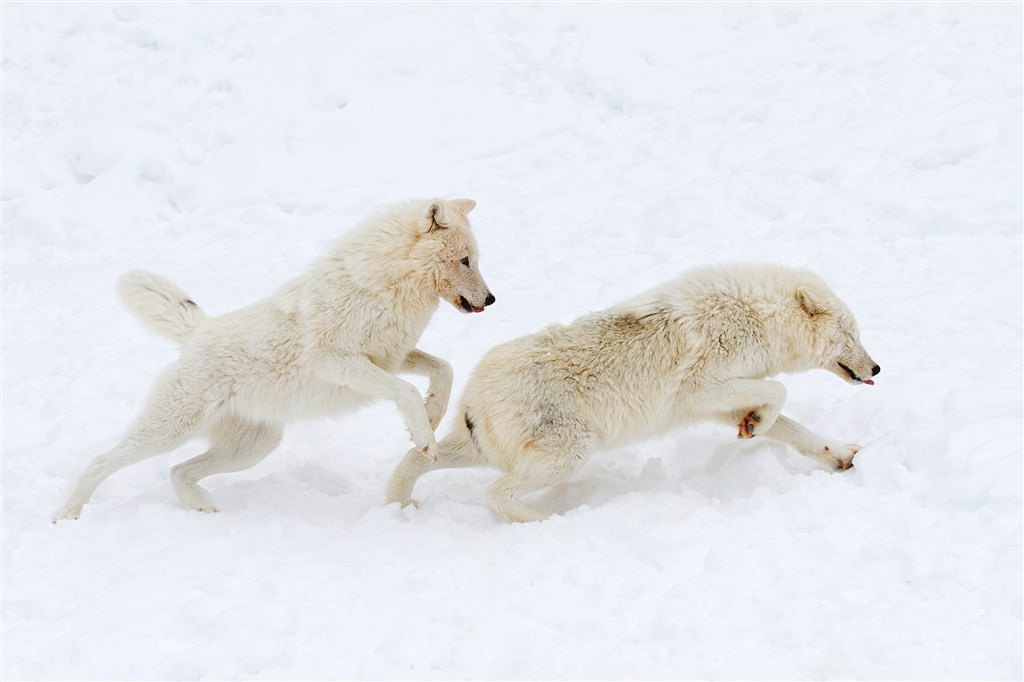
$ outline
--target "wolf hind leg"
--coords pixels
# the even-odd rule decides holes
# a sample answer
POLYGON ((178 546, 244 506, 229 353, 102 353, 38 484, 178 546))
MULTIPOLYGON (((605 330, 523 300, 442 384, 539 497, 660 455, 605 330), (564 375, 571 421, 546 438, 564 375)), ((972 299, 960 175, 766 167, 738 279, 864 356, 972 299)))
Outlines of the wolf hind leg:
POLYGON ((590 442, 582 432, 553 442, 533 443, 516 458, 510 471, 491 485, 488 490, 489 501, 503 518, 511 522, 528 522, 546 520, 550 515, 525 504, 520 498, 524 495, 548 486, 566 483, 582 466, 590 452, 590 442))
POLYGON ((387 503, 400 502, 403 507, 412 504, 418 507, 419 503, 411 497, 413 489, 419 477, 428 472, 440 469, 461 468, 486 464, 485 460, 473 442, 469 431, 449 435, 438 444, 438 456, 436 461, 426 456, 419 447, 411 448, 393 473, 388 486, 387 503))
POLYGON ((76 519, 80 516, 82 509, 102 482, 117 471, 148 458, 168 452, 188 440, 202 425, 204 418, 204 408, 197 401, 185 399, 180 402, 178 397, 158 390, 153 395, 142 414, 136 419, 128 433, 118 445, 94 458, 78 478, 71 493, 63 506, 55 512, 53 520, 76 519))
POLYGON ((211 428, 210 435, 213 442, 209 450, 171 468, 171 480, 179 500, 183 507, 205 512, 219 511, 208 500, 206 492, 198 485, 198 481, 211 475, 241 471, 252 467, 269 455, 279 444, 283 436, 283 427, 267 422, 252 422, 231 415, 220 420, 211 428))
POLYGON ((488 497, 491 504, 494 508, 507 522, 530 522, 546 520, 550 515, 535 509, 525 504, 520 500, 521 496, 558 482, 543 476, 532 475, 530 472, 519 471, 509 473, 495 481, 488 489, 488 497))

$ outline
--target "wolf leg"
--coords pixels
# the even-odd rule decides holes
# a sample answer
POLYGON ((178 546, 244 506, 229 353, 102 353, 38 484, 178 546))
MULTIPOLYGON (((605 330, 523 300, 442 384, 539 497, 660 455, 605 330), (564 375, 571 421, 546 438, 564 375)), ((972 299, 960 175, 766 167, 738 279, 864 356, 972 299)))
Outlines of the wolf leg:
POLYGON ((321 377, 325 380, 335 384, 347 386, 360 393, 377 398, 384 398, 395 402, 404 419, 407 428, 414 443, 423 455, 431 459, 436 459, 437 447, 436 440, 421 397, 416 387, 380 368, 363 355, 347 355, 329 359, 319 368, 321 377))
POLYGON ((436 430, 447 409, 450 398, 453 376, 451 365, 442 359, 415 348, 406 357, 402 366, 402 371, 419 376, 426 376, 429 380, 429 384, 426 398, 424 402, 426 413, 432 429, 436 430))
POLYGON ((419 477, 428 472, 440 469, 460 468, 482 465, 486 463, 480 455, 467 432, 454 434, 442 440, 438 445, 438 457, 436 461, 423 456, 422 452, 417 448, 412 448, 395 470, 389 483, 387 495, 387 503, 400 502, 403 507, 411 503, 418 507, 418 501, 411 499, 412 491, 419 477))
POLYGON ((713 386, 705 387, 693 395, 692 399, 698 411, 708 413, 714 418, 738 425, 738 437, 747 439, 766 432, 770 429, 778 417, 786 396, 786 389, 781 383, 774 380, 732 379, 713 386))
POLYGON ((547 438, 526 448, 512 460, 512 467, 508 474, 499 479, 489 487, 488 494, 491 504, 508 522, 527 522, 544 520, 550 516, 522 503, 521 496, 547 486, 564 483, 582 467, 590 452, 591 441, 584 431, 569 430, 556 438, 547 438))
POLYGON ((118 445, 94 458, 79 477, 67 501, 54 515, 54 520, 78 518, 84 505, 103 481, 117 471, 148 458, 170 451, 187 440, 198 430, 204 419, 205 406, 193 397, 177 395, 167 387, 181 387, 174 374, 166 373, 168 380, 157 384, 142 414, 136 419, 128 433, 118 445))
POLYGON ((764 437, 779 442, 789 445, 804 455, 819 461, 836 470, 845 470, 853 467, 852 459, 861 448, 855 444, 838 445, 829 443, 819 436, 810 431, 798 423, 780 414, 772 427, 763 433, 764 437))
POLYGON ((547 519, 549 515, 534 509, 523 503, 519 498, 523 495, 540 489, 544 487, 559 482, 542 475, 540 476, 533 472, 523 470, 510 473, 500 478, 488 488, 488 496, 492 505, 504 519, 510 522, 526 522, 541 521, 547 519))
POLYGON ((214 474, 242 471, 255 465, 272 452, 279 444, 283 435, 283 428, 276 424, 248 422, 234 416, 224 418, 215 424, 210 433, 213 443, 208 451, 173 467, 171 471, 171 480, 181 504, 184 508, 216 513, 216 508, 208 501, 205 491, 197 484, 199 480, 214 474))

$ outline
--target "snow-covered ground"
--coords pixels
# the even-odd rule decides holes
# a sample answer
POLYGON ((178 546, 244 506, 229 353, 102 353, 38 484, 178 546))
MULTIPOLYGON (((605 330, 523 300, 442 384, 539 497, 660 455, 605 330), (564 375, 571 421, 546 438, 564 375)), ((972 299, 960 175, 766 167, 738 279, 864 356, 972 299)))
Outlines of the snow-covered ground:
POLYGON ((1018 3, 672 4, 27 4, 3 5, 3 460, 3 675, 6 679, 411 678, 1020 678, 1022 674, 1022 6, 1018 3), (464 316, 442 304, 420 345, 453 362, 456 399, 475 363, 492 344, 607 306, 697 265, 737 260, 779 262, 819 271, 857 314, 866 347, 883 368, 875 387, 853 388, 824 372, 788 377, 788 413, 816 431, 865 446, 851 472, 833 474, 777 444, 738 441, 725 426, 703 425, 597 456, 568 488, 539 494, 542 504, 560 514, 540 524, 506 525, 486 505, 485 487, 498 473, 481 469, 428 474, 417 487, 421 509, 383 505, 384 482, 409 445, 396 409, 385 403, 337 419, 291 425, 278 452, 250 471, 205 481, 221 514, 186 512, 177 506, 166 470, 203 447, 199 442, 121 472, 101 487, 79 521, 51 525, 50 517, 89 458, 114 444, 174 347, 146 333, 119 304, 112 288, 119 273, 136 266, 170 275, 211 313, 225 312, 272 292, 366 213, 395 199, 472 196, 483 272, 499 301, 482 316, 464 316))

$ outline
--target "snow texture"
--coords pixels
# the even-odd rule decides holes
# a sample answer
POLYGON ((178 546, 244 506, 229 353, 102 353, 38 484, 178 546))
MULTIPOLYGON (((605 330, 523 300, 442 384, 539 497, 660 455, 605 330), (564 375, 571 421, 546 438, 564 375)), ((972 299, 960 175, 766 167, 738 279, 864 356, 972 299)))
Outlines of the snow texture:
POLYGON ((632 4, 5 4, 3 8, 3 675, 6 679, 529 678, 1022 678, 1022 7, 1020 3, 632 4), (442 303, 420 345, 454 364, 456 400, 475 362, 494 344, 610 305, 698 265, 735 261, 773 261, 820 272, 858 316, 865 346, 883 368, 875 387, 850 387, 825 371, 790 377, 787 413, 823 435, 865 446, 851 472, 835 474, 777 444, 739 441, 725 426, 704 425, 597 455, 571 485, 537 495, 556 516, 543 524, 505 525, 486 504, 485 487, 498 473, 483 469, 430 473, 417 486, 421 509, 383 505, 386 478, 410 445, 394 405, 382 403, 336 419, 292 424, 279 451, 249 471, 204 482, 222 512, 211 516, 178 508, 167 468, 202 449, 200 441, 121 472, 103 484, 78 522, 49 523, 88 459, 115 443, 175 348, 146 332, 117 302, 113 283, 128 268, 150 269, 171 277, 213 315, 268 295, 368 212, 393 201, 436 196, 473 198, 482 269, 498 300, 484 315, 464 316, 442 303))

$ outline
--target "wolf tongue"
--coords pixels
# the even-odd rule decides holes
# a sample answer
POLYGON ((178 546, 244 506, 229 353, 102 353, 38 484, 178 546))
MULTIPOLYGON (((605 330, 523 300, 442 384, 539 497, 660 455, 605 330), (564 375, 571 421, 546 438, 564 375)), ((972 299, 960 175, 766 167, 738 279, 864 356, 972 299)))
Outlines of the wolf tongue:
POLYGON ((863 380, 862 383, 869 385, 874 385, 874 381, 872 380, 863 380))

